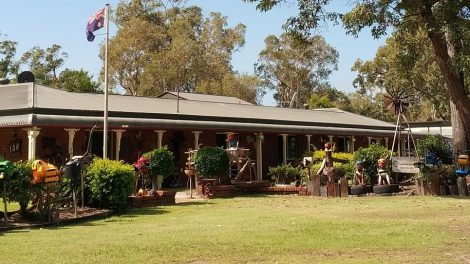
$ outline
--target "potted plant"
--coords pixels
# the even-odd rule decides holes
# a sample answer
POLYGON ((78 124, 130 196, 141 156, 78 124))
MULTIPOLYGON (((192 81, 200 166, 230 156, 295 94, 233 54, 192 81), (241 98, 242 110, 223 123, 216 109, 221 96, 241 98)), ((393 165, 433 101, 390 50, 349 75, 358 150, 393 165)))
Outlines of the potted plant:
POLYGON ((174 158, 173 153, 165 146, 146 153, 143 156, 150 159, 149 164, 149 173, 151 178, 152 184, 152 190, 160 189, 164 178, 169 176, 173 173, 174 169, 174 161, 173 163, 174 158))

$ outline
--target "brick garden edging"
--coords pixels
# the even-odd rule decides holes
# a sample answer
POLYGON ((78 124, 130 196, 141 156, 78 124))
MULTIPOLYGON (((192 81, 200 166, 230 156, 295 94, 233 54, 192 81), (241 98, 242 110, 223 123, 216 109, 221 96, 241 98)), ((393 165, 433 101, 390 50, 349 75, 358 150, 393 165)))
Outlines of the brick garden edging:
POLYGON ((38 228, 56 226, 75 224, 87 221, 91 221, 103 219, 109 217, 115 213, 111 210, 105 209, 96 209, 96 212, 92 214, 81 216, 75 218, 71 218, 59 220, 54 222, 34 223, 11 223, 7 226, 0 225, 0 232, 14 230, 19 229, 38 228))
POLYGON ((265 187, 261 188, 261 192, 267 194, 278 194, 285 195, 294 194, 303 195, 307 195, 308 191, 306 187, 283 186, 274 186, 272 187, 265 187))
POLYGON ((138 208, 155 206, 164 205, 174 205, 175 201, 176 191, 164 190, 157 190, 153 196, 149 195, 141 196, 130 196, 129 199, 130 206, 133 208, 138 208))

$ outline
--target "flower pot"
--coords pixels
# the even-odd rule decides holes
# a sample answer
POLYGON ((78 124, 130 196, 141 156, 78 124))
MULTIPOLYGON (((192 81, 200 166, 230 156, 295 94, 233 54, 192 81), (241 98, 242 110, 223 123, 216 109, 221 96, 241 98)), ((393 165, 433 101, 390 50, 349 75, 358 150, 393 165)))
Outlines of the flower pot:
POLYGON ((164 176, 162 175, 157 175, 156 180, 158 190, 159 189, 163 188, 162 187, 162 184, 164 176))
POLYGON ((194 176, 195 172, 194 169, 186 169, 185 168, 184 173, 189 176, 194 176))

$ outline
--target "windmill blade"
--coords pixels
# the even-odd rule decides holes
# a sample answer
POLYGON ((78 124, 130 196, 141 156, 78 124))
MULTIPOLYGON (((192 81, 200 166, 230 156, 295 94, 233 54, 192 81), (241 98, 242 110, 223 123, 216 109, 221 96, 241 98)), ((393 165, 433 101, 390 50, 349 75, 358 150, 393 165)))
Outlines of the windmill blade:
POLYGON ((391 103, 389 103, 386 107, 388 110, 393 111, 394 111, 395 105, 392 101, 391 103))
POLYGON ((392 102, 393 104, 393 98, 385 96, 382 100, 385 106, 386 104, 387 108, 389 104, 390 105, 392 102))

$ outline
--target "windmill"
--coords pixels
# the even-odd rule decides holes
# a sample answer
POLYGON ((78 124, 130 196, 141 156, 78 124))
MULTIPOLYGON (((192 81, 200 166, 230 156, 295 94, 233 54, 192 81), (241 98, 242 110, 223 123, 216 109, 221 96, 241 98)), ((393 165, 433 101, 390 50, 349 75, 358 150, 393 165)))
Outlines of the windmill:
MULTIPOLYGON (((402 151, 402 123, 405 122, 407 127, 408 135, 408 149, 410 149, 410 140, 411 138, 416 155, 417 155, 415 142, 411 131, 409 123, 405 115, 405 113, 410 104, 410 96, 405 93, 405 91, 391 91, 386 88, 387 95, 384 96, 384 101, 386 108, 394 113, 397 117, 397 121, 392 145, 391 155, 393 151, 396 143, 397 143, 398 155, 400 158, 402 151)), ((412 156, 411 155, 410 150, 408 153, 408 157, 412 156)))

